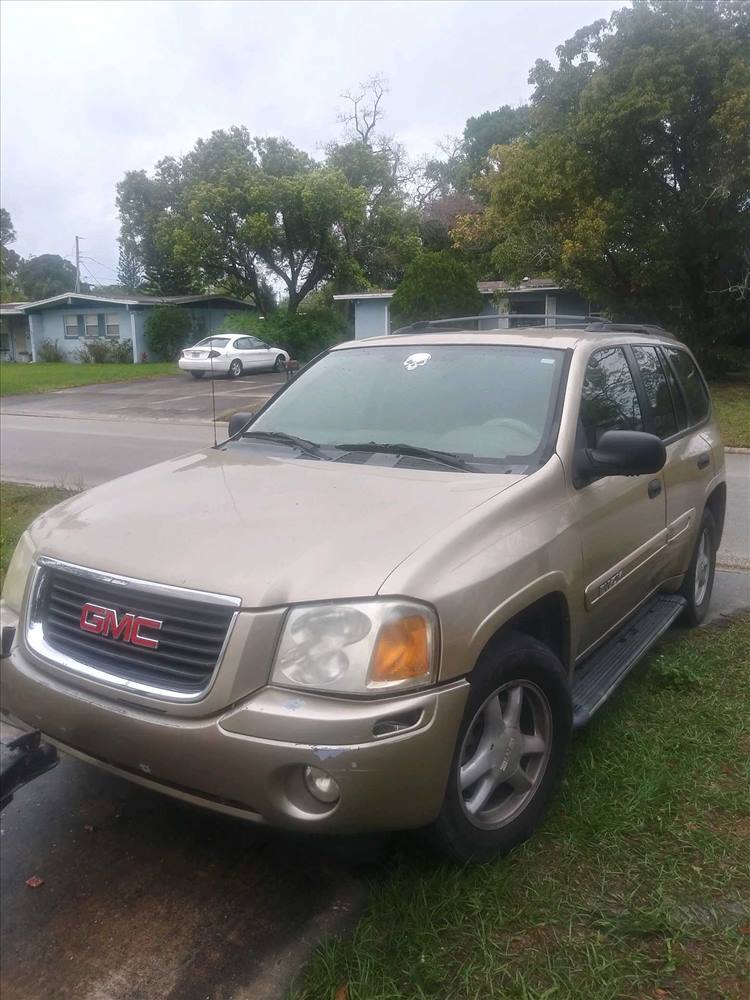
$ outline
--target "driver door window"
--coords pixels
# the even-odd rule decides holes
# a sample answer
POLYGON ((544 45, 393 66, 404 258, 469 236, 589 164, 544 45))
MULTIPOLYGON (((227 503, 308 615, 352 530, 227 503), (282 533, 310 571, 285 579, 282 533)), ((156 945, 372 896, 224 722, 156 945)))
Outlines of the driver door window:
POLYGON ((610 430, 644 430, 642 415, 634 381, 624 352, 619 346, 598 351, 592 355, 587 368, 583 387, 580 417, 586 447, 596 448, 603 433, 610 430))

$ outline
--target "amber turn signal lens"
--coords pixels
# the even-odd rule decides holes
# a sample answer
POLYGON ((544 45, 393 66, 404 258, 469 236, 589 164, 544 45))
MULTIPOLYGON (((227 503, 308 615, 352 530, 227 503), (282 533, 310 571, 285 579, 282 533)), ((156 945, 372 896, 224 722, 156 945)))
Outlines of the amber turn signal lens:
POLYGON ((427 621, 420 616, 409 616, 383 625, 380 630, 371 663, 370 681, 374 683, 387 683, 429 675, 430 669, 430 643, 427 621))

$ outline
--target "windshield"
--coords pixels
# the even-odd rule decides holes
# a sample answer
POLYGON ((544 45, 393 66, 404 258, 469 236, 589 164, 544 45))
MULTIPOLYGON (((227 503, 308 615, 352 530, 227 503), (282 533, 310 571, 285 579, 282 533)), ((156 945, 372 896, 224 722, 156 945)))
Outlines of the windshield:
POLYGON ((511 458, 530 461, 546 446, 563 365, 564 351, 554 349, 497 345, 413 345, 334 350, 315 363, 252 423, 251 431, 282 432, 325 446, 359 443, 400 444, 436 450, 492 462, 511 458))
POLYGON ((229 338, 225 337, 209 337, 198 342, 195 346, 198 347, 224 347, 229 343, 229 338))

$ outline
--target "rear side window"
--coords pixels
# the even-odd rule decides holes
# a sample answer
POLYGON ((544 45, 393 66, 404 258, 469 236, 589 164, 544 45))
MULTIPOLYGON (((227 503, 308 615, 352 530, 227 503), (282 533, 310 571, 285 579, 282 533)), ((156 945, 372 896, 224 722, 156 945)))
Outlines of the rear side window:
POLYGON ((684 351, 671 347, 664 347, 665 352, 675 371, 680 384, 683 388, 689 411, 690 423, 695 424, 705 419, 709 411, 709 398, 703 380, 697 367, 690 356, 684 351))
POLYGON ((594 353, 588 363, 583 388, 580 416, 587 447, 596 447, 603 433, 609 430, 632 430, 641 431, 645 428, 633 378, 625 354, 620 347, 602 349, 594 353))
POLYGON ((640 374, 649 408, 651 425, 655 433, 663 440, 677 432, 678 428, 671 392, 656 347, 634 345, 632 349, 640 374))

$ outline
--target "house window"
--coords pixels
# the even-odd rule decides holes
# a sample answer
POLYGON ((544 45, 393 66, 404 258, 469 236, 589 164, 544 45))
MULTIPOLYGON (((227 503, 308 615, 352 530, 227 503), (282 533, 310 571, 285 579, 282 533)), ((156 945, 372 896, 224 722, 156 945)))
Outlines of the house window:
POLYGON ((64 334, 66 339, 77 339, 79 336, 79 316, 72 314, 64 315, 64 334))
POLYGON ((106 322, 106 337, 119 338, 120 334, 119 319, 119 314, 106 314, 105 318, 106 322))
POLYGON ((85 325, 84 334, 86 338, 96 338, 99 334, 98 314, 86 314, 84 317, 84 323, 85 325))

